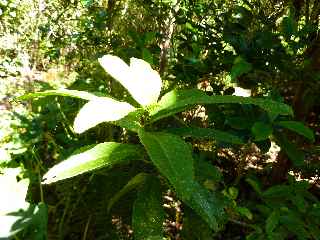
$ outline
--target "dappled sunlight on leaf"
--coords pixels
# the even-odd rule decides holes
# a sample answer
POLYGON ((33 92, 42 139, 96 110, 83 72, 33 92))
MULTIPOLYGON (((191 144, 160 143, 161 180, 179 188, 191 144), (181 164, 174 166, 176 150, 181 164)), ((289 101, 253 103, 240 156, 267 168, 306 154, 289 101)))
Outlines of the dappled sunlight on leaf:
POLYGON ((140 154, 141 154, 139 146, 131 144, 124 144, 112 142, 107 142, 105 143, 101 143, 90 149, 81 153, 73 155, 64 161, 61 162, 50 169, 43 177, 43 184, 48 184, 76 176, 80 174, 98 169, 112 165, 128 159, 139 159, 140 154))

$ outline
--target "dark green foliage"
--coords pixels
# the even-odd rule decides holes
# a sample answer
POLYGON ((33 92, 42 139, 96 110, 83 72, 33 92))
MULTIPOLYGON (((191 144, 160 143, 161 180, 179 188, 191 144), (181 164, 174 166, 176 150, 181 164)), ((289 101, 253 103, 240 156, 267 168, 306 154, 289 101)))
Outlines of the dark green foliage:
MULTIPOLYGON (((256 206, 255 208, 265 216, 265 234, 271 239, 286 239, 291 236, 300 239, 318 239, 317 235, 320 230, 320 226, 317 219, 310 219, 310 214, 318 214, 319 200, 308 192, 309 184, 303 181, 299 182, 295 182, 290 176, 291 182, 289 185, 278 185, 271 187, 259 194, 262 204, 256 206)), ((263 236, 264 233, 259 230, 255 234, 251 234, 251 236, 263 236)))
POLYGON ((207 129, 199 128, 179 128, 175 129, 170 129, 169 132, 182 136, 187 137, 192 137, 198 139, 211 139, 215 140, 219 142, 225 142, 235 144, 243 144, 243 142, 240 138, 235 135, 230 134, 227 132, 222 131, 213 129, 211 129, 205 128, 207 129))
MULTIPOLYGON (((206 240, 215 239, 320 239, 319 168, 319 120, 320 64, 319 25, 320 5, 318 0, 294 1, 219 0, 147 1, 82 0, 26 1, 9 0, 0 2, 0 178, 7 169, 21 167, 17 180, 29 178, 28 195, 18 195, 12 199, 30 202, 29 208, 19 211, 11 233, 13 239, 173 239, 177 238, 206 240), (129 63, 131 57, 143 59, 160 73, 163 83, 162 93, 158 101, 141 108, 128 90, 105 72, 96 60, 106 54, 114 54, 129 63), (82 134, 77 134, 72 124, 80 109, 88 101, 107 96, 130 103, 136 109, 124 117, 112 122, 103 122, 82 134), (251 97, 235 96, 238 86, 250 91, 251 97), (64 180, 51 186, 41 185, 41 179, 47 171, 47 183, 64 180), (281 148, 278 154, 275 144, 281 148)), ((1 207, 6 206, 1 200, 8 196, 3 187, 0 191, 0 218, 4 216, 1 207)), ((111 110, 99 105, 95 113, 111 110)), ((88 123, 94 117, 89 114, 88 123)))
POLYGON ((282 103, 275 102, 271 100, 267 99, 257 98, 258 99, 233 96, 210 96, 206 95, 203 91, 197 90, 173 90, 162 97, 158 104, 158 106, 151 110, 151 121, 155 121, 174 114, 181 111, 186 110, 192 107, 197 104, 221 104, 225 103, 244 104, 251 104, 256 105, 268 112, 275 114, 288 115, 292 115, 292 109, 288 106, 282 103))
POLYGON ((164 212, 161 199, 162 197, 161 193, 159 180, 157 178, 149 177, 148 178, 138 191, 137 197, 134 203, 133 210, 132 218, 132 222, 133 226, 135 239, 149 239, 151 240, 162 239, 163 232, 164 212))

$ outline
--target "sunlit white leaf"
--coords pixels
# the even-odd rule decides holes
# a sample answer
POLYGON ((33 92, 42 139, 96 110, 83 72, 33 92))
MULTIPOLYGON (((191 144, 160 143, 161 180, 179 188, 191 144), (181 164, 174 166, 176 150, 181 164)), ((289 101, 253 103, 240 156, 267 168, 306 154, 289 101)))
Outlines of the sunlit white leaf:
POLYGON ((120 58, 116 56, 110 55, 106 55, 101 58, 98 59, 98 60, 100 64, 105 70, 108 74, 109 74, 115 79, 120 82, 123 86, 127 88, 127 87, 130 83, 130 67, 120 58))
POLYGON ((159 75, 156 71, 151 68, 150 64, 140 59, 132 58, 130 60, 130 66, 131 74, 134 78, 135 83, 129 91, 134 98, 139 103, 144 106, 157 102, 158 98, 160 94, 162 84, 161 79, 159 75))
POLYGON ((20 168, 7 168, 3 174, 0 174, 0 188, 1 192, 0 203, 0 216, 4 215, 8 213, 17 211, 20 209, 24 209, 29 205, 25 200, 27 194, 29 183, 29 179, 23 179, 17 182, 17 176, 21 170, 20 168))
POLYGON ((110 75, 121 83, 129 92, 135 100, 143 106, 146 106, 151 104, 157 102, 158 98, 160 94, 162 84, 161 79, 159 75, 156 71, 151 68, 150 64, 140 59, 134 58, 130 58, 130 67, 124 61, 119 58, 115 56, 110 55, 106 55, 99 59, 101 65, 110 75))
POLYGON ((120 119, 124 117, 129 113, 135 109, 133 106, 125 102, 120 102, 110 98, 104 97, 100 97, 90 101, 83 106, 76 117, 74 123, 74 129, 76 133, 81 133, 93 127, 102 122, 115 121, 120 119))

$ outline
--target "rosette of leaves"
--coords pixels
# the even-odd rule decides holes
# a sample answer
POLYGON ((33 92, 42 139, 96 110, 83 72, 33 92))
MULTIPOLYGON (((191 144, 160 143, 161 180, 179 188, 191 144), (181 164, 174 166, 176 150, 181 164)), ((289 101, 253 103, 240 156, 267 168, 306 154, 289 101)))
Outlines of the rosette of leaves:
POLYGON ((88 101, 80 110, 74 121, 74 131, 80 134, 102 122, 110 122, 137 134, 141 144, 128 144, 113 142, 106 142, 98 144, 68 158, 50 169, 43 177, 43 184, 49 184, 104 167, 110 167, 120 162, 134 160, 144 160, 146 154, 160 174, 150 174, 142 173, 133 178, 110 202, 108 208, 110 209, 115 201, 132 188, 138 188, 138 194, 133 207, 132 222, 136 239, 162 239, 163 235, 162 225, 164 220, 164 214, 161 201, 161 184, 169 183, 167 185, 174 189, 178 197, 205 221, 212 230, 217 231, 221 228, 226 216, 224 209, 226 204, 218 192, 210 191, 196 180, 195 174, 198 164, 194 164, 191 147, 183 140, 184 136, 212 139, 233 144, 242 144, 242 139, 229 133, 213 129, 191 128, 187 127, 163 131, 155 130, 154 124, 167 117, 189 109, 197 105, 218 104, 253 104, 275 115, 292 115, 292 111, 289 106, 266 99, 258 99, 233 96, 209 96, 199 90, 174 90, 163 95, 159 101, 162 84, 160 76, 147 62, 131 57, 129 66, 120 58, 110 55, 106 55, 98 60, 102 66, 108 73, 125 87, 140 107, 135 107, 129 103, 119 101, 109 97, 101 97, 87 92, 64 89, 41 92, 24 95, 19 99, 25 99, 55 95, 72 97, 84 99, 88 101), (158 181, 163 178, 167 181, 158 181))

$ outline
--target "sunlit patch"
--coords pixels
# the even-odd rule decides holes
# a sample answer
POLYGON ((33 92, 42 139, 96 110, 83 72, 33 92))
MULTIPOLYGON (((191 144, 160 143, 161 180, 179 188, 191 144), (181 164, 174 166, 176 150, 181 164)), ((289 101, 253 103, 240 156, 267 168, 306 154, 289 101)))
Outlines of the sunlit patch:
POLYGON ((106 55, 99 59, 99 62, 104 69, 114 78, 120 82, 129 92, 136 101, 143 106, 146 106, 151 104, 157 102, 161 90, 162 84, 161 79, 159 75, 156 71, 151 68, 150 64, 141 59, 133 58, 130 59, 130 67, 122 60, 118 57, 110 55, 106 55))
POLYGON ((11 212, 15 212, 21 209, 25 209, 29 204, 25 200, 28 189, 29 183, 29 179, 23 179, 17 182, 17 175, 20 174, 21 170, 20 168, 7 168, 3 174, 0 174, 0 187, 1 191, 0 204, 0 216, 5 215, 11 212))
MULTIPOLYGON (((42 184, 49 184, 57 181, 75 176, 88 171, 88 169, 95 169, 101 167, 98 162, 96 165, 94 161, 92 161, 92 160, 94 156, 94 149, 96 149, 100 147, 98 145, 96 148, 92 148, 93 151, 88 150, 88 151, 78 154, 72 156, 67 160, 61 162, 53 167, 43 176, 43 180, 42 184)), ((109 145, 108 148, 110 152, 117 148, 117 145, 109 145)), ((101 161, 102 165, 103 161, 101 161)))
POLYGON ((235 96, 250 97, 251 95, 251 89, 246 89, 239 87, 234 87, 235 91, 233 94, 235 96))
POLYGON ((93 127, 100 123, 108 121, 115 121, 120 119, 126 116, 130 112, 136 110, 133 106, 125 102, 120 102, 110 98, 104 97, 99 97, 90 101, 83 106, 76 117, 74 123, 74 129, 76 133, 82 133, 88 129, 93 127))

